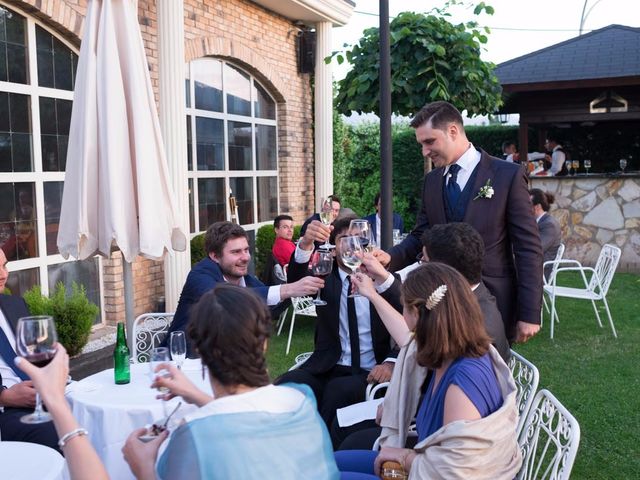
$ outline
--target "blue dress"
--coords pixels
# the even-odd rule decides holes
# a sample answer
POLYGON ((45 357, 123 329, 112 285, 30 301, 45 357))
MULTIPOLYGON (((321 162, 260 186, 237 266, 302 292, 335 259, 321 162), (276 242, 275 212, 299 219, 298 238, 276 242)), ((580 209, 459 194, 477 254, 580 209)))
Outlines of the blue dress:
MULTIPOLYGON (((416 418, 416 427, 419 442, 430 436, 443 426, 444 405, 447 389, 452 385, 457 385, 472 402, 483 418, 498 410, 502 405, 503 399, 493 367, 489 353, 477 358, 470 358, 462 357, 453 361, 442 377, 434 390, 434 375, 430 381, 428 387, 421 401, 416 418)), ((347 450, 335 452, 336 461, 341 472, 351 472, 356 471, 365 474, 373 474, 373 463, 378 452, 359 450, 347 450)), ((343 476, 342 478, 365 479, 369 476, 343 476)))

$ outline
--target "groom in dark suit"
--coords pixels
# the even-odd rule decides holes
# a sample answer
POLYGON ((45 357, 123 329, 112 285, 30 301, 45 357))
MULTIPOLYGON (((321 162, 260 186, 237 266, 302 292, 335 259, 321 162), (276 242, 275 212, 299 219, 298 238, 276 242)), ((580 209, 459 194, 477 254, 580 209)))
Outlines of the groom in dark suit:
MULTIPOLYGON (((15 332, 19 317, 29 316, 29 312, 23 299, 17 296, 7 295, 0 293, 0 434, 3 441, 20 441, 41 444, 59 450, 57 444, 58 437, 52 422, 32 425, 21 423, 20 418, 24 415, 32 413, 35 405, 35 390, 31 381, 23 372, 14 366, 15 350, 15 332)), ((0 292, 4 291, 5 284, 8 278, 8 272, 6 266, 7 260, 4 253, 0 248, 0 292)))
POLYGON ((465 222, 471 225, 480 233, 485 245, 485 257, 483 267, 483 281, 496 298, 509 341, 524 342, 539 331, 542 290, 542 252, 540 239, 527 189, 527 181, 524 170, 518 165, 502 161, 474 148, 466 136, 461 115, 454 106, 446 102, 434 102, 424 106, 411 121, 424 157, 430 158, 436 168, 425 176, 423 188, 421 209, 418 213, 415 228, 407 238, 388 252, 377 253, 380 261, 394 271, 412 263, 421 248, 420 238, 423 232, 434 225, 452 222, 465 222))

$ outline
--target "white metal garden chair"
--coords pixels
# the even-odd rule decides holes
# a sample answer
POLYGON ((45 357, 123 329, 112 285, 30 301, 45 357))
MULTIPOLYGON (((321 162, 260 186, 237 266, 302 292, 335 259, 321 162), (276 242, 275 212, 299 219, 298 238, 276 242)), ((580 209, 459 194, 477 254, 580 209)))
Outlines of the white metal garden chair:
POLYGON ((309 357, 314 353, 312 352, 303 352, 295 357, 294 364, 289 370, 289 371, 294 370, 300 367, 303 363, 307 361, 309 357))
POLYGON ((508 363, 510 369, 517 388, 516 403, 518 410, 519 418, 516 430, 518 435, 521 431, 533 401, 539 382, 539 372, 536 366, 517 352, 511 350, 511 356, 508 363))
POLYGON ((523 459, 523 464, 516 478, 520 480, 568 480, 575 460, 580 440, 580 428, 578 422, 564 406, 547 390, 543 389, 537 393, 518 439, 523 459))
POLYGON ((593 306, 599 326, 603 327, 596 303, 597 299, 603 302, 614 337, 617 335, 606 298, 607 293, 614 276, 622 251, 617 247, 606 243, 602 248, 596 264, 595 268, 585 267, 578 262, 574 261, 577 265, 573 267, 558 267, 550 278, 548 284, 544 285, 544 292, 549 298, 551 305, 551 320, 550 337, 553 338, 554 328, 554 320, 557 316, 556 309, 556 297, 561 297, 590 300, 593 306), (581 288, 558 286, 557 281, 558 274, 569 271, 578 271, 585 286, 581 288), (587 281, 587 273, 591 273, 591 278, 587 281))
POLYGON ((315 306, 311 297, 300 297, 296 298, 291 298, 292 306, 280 314, 277 334, 280 335, 286 319, 288 312, 291 311, 291 320, 286 350, 287 356, 291 348, 290 347, 296 316, 300 315, 316 317, 317 316, 315 306))
POLYGON ((137 363, 148 362, 150 358, 150 354, 151 350, 161 344, 167 335, 169 328, 175 313, 146 313, 137 317, 134 322, 131 342, 132 348, 132 362, 137 363))
MULTIPOLYGON (((562 256, 563 257, 565 249, 565 245, 561 243, 558 248, 555 259, 551 261, 547 261, 543 263, 543 285, 548 285, 548 279, 554 276, 557 269, 562 265, 568 266, 570 265, 577 266, 581 266, 580 263, 574 260, 563 260, 562 256), (548 278, 544 273, 548 266, 550 269, 548 278)), ((550 313, 550 309, 546 301, 546 297, 543 293, 543 304, 545 309, 547 313, 550 313)), ((541 326, 543 323, 544 311, 541 309, 541 326)), ((556 312, 556 321, 558 321, 557 316, 556 312)))

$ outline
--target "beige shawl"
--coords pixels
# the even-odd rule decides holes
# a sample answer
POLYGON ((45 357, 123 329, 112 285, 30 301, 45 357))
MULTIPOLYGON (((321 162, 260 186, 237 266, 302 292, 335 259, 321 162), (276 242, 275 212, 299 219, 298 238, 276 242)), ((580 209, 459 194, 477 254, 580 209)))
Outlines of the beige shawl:
MULTIPOLYGON (((414 449, 418 454, 411 466, 410 479, 508 479, 513 479, 519 470, 522 461, 516 435, 517 414, 516 403, 516 388, 510 371, 495 349, 491 346, 490 355, 504 400, 502 407, 487 417, 473 421, 458 421, 447 424, 415 446, 414 449)), ((415 415, 420 397, 419 389, 426 375, 426 368, 416 365, 416 345, 413 339, 400 352, 384 402, 382 421, 381 446, 404 447, 407 435, 407 428, 415 415)))

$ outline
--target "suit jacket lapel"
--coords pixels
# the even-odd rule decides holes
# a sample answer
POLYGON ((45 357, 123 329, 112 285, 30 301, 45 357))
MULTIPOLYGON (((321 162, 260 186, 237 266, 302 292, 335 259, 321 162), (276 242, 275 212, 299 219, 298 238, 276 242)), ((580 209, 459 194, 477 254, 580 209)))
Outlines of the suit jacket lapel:
POLYGON ((487 180, 491 180, 491 185, 494 185, 493 172, 491 168, 491 162, 488 155, 483 151, 481 151, 481 157, 475 181, 470 195, 464 217, 464 223, 472 223, 472 219, 479 214, 486 213, 486 211, 483 212, 485 205, 478 199, 474 200, 481 188, 486 184, 487 180))
POLYGON ((15 314, 11 309, 11 305, 9 301, 9 296, 0 293, 0 308, 5 317, 5 318, 13 330, 14 336, 16 331, 19 318, 15 314))

